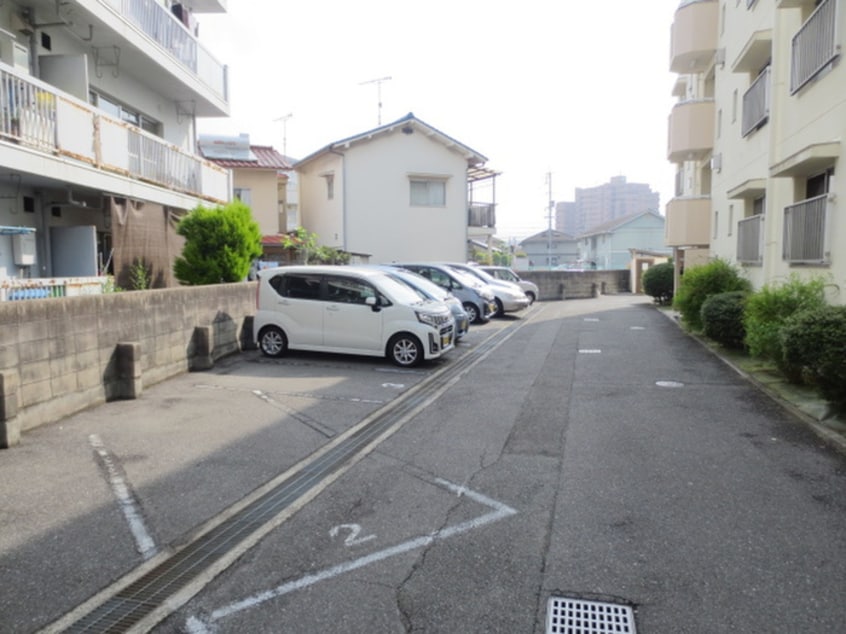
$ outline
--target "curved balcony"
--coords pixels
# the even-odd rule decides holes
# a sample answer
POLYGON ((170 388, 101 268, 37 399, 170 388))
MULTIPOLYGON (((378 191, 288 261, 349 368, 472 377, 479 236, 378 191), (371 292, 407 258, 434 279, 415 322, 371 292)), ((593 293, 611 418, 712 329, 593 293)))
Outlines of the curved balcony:
POLYGON ((710 65, 716 52, 718 40, 719 3, 714 0, 699 0, 692 2, 683 2, 676 11, 671 30, 671 42, 670 71, 682 74, 704 72, 710 65))
POLYGON ((715 123, 715 105, 713 100, 679 102, 674 106, 669 118, 668 145, 668 160, 675 163, 680 163, 687 160, 696 160, 705 158, 712 150, 714 145, 715 123))
POLYGON ((682 197, 670 200, 666 209, 665 242, 668 246, 674 247, 707 246, 710 240, 711 197, 682 197))

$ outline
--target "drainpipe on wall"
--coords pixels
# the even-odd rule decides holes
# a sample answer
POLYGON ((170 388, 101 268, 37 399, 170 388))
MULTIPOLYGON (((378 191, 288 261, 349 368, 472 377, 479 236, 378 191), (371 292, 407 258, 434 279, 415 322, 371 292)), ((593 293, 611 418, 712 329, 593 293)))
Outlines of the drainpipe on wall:
POLYGON ((343 184, 341 201, 342 207, 342 229, 343 235, 342 246, 342 250, 349 253, 349 250, 347 246, 347 225, 346 202, 346 174, 345 153, 330 148, 330 152, 341 157, 342 162, 341 179, 343 184))

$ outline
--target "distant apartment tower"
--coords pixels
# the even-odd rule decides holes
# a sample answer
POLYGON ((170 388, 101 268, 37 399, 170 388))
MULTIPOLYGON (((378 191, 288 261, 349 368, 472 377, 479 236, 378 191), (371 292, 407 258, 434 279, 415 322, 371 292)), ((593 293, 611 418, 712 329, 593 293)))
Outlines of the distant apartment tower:
POLYGON ((638 183, 628 183, 625 176, 617 176, 611 178, 609 183, 589 188, 575 188, 575 201, 556 203, 556 229, 568 234, 577 236, 608 222, 630 215, 648 211, 659 212, 659 193, 653 191, 649 185, 638 183))
POLYGON ((846 70, 841 59, 846 39, 846 0, 793 0, 730 2, 711 0, 683 0, 675 11, 671 34, 670 70, 678 75, 671 93, 678 99, 669 116, 668 160, 677 166, 676 191, 666 210, 666 244, 673 248, 677 282, 684 271, 717 256, 739 266, 755 288, 785 280, 794 274, 806 279, 821 276, 831 280, 832 302, 846 303, 846 227, 842 209, 846 184, 846 170, 842 170, 843 140, 846 135, 846 70))

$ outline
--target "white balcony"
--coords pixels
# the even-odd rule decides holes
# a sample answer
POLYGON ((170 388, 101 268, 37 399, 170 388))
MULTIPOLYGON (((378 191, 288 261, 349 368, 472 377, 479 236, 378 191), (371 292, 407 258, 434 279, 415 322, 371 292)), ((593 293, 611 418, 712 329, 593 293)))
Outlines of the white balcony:
MULTIPOLYGON (((88 104, 0 63, 0 141, 12 142, 20 148, 34 151, 49 159, 58 159, 92 167, 101 172, 150 184, 194 197, 220 202, 228 200, 230 184, 229 172, 195 154, 188 152, 134 126, 105 115, 88 104)), ((18 163, 2 165, 7 169, 21 167, 18 163)))
MULTIPOLYGON (((53 30, 66 29, 85 42, 84 52, 92 57, 96 75, 128 73, 159 94, 167 96, 195 116, 229 116, 229 102, 227 68, 206 49, 187 25, 157 1, 132 0, 29 0, 32 10, 30 28, 40 25, 40 30, 48 34, 53 30)), ((220 6, 218 2, 205 2, 211 6, 220 6)))

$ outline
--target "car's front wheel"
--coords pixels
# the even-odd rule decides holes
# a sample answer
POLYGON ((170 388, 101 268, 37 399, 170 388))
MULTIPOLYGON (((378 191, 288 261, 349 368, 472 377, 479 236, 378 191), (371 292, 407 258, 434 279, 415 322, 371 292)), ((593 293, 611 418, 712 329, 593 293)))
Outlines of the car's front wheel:
POLYGON ((468 302, 464 304, 464 309, 468 316, 469 323, 478 323, 480 320, 480 314, 478 309, 475 304, 468 302))
POLYGON ((400 333, 393 336, 388 343, 387 355, 390 361, 396 365, 402 367, 412 367, 417 365, 422 361, 424 353, 421 342, 413 335, 406 333, 400 333))
POLYGON ((536 299, 535 295, 532 291, 527 291, 526 294, 529 300, 530 305, 534 303, 536 299))
POLYGON ((287 349, 288 342, 285 333, 279 328, 275 326, 267 326, 259 333, 259 348, 264 355, 270 357, 280 357, 284 355, 287 349))

